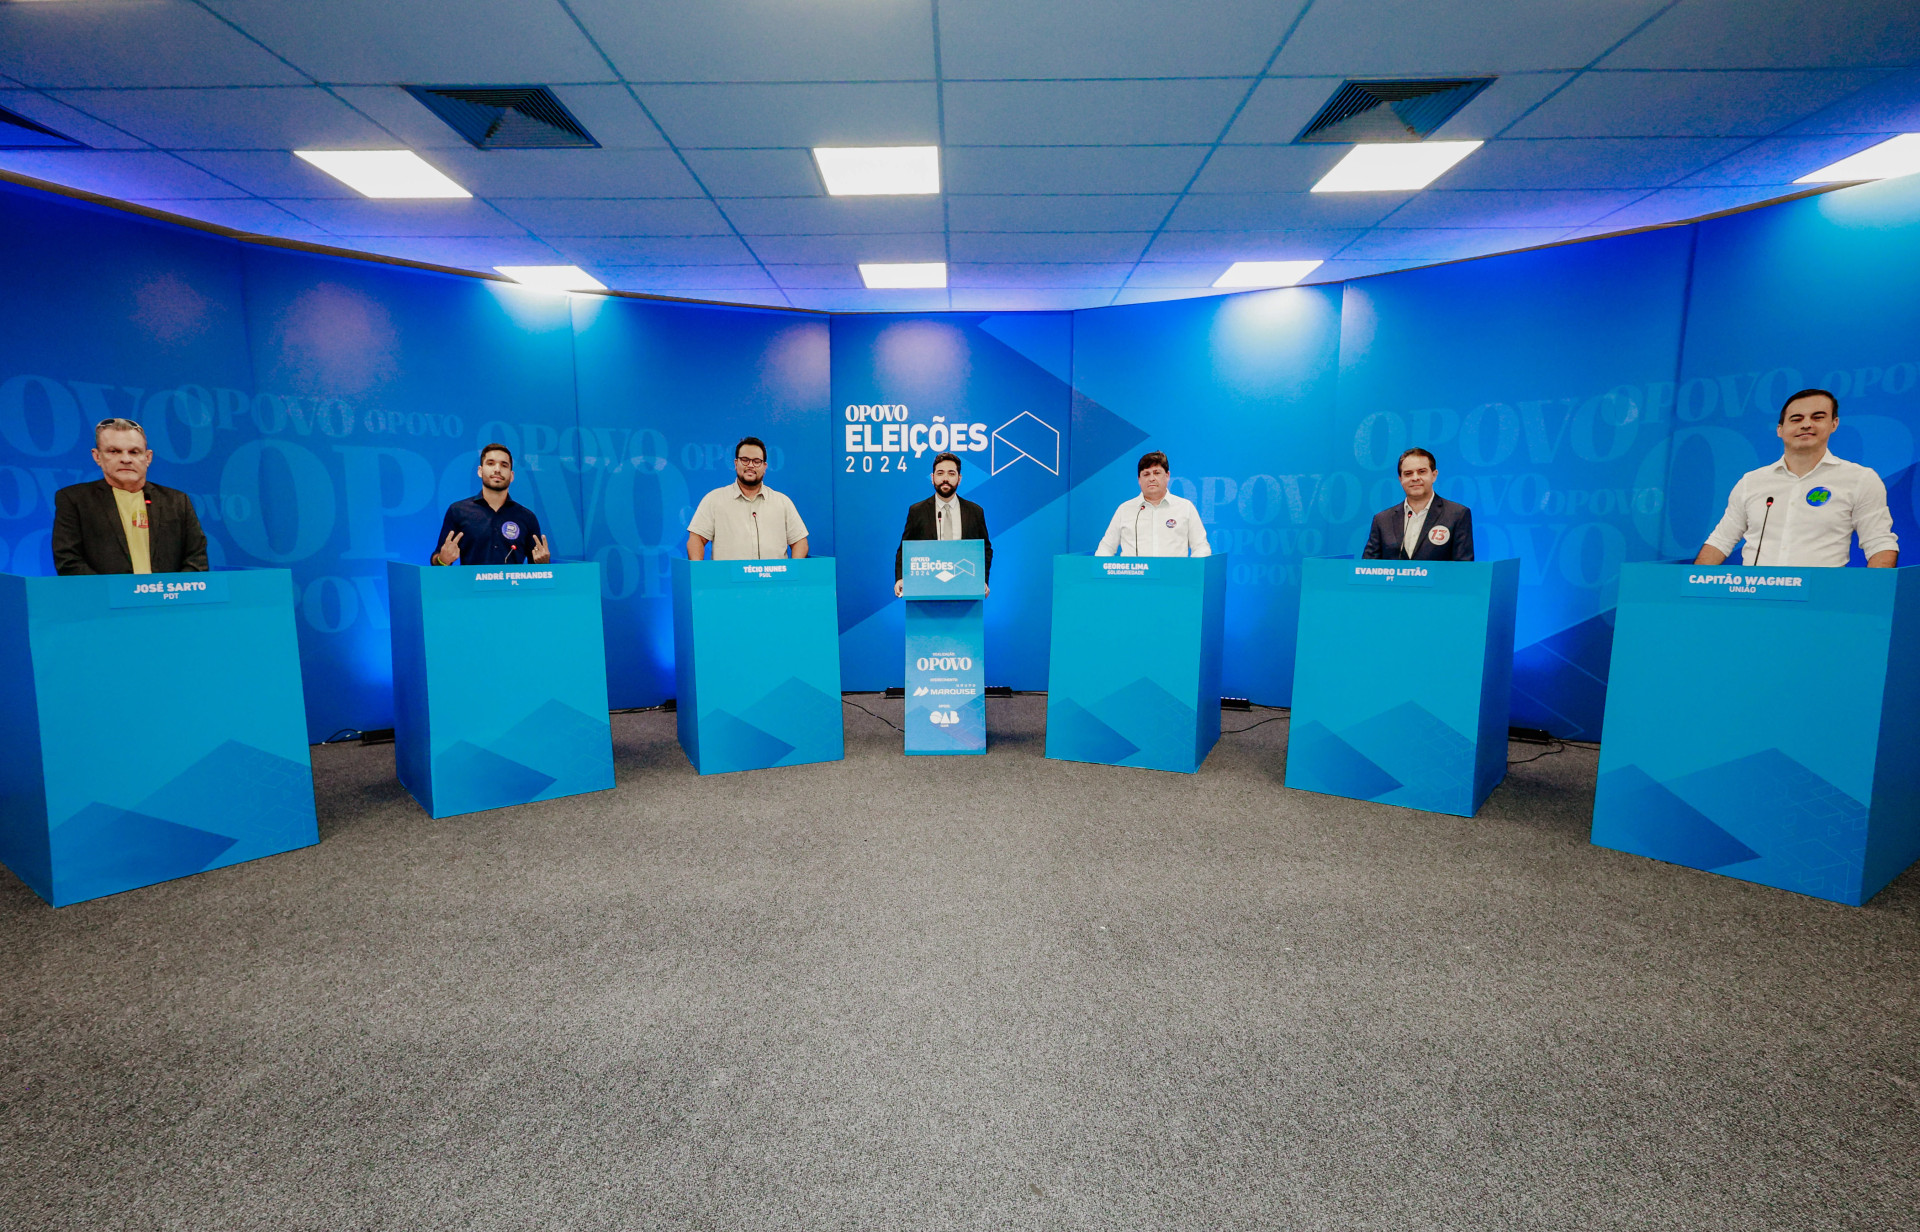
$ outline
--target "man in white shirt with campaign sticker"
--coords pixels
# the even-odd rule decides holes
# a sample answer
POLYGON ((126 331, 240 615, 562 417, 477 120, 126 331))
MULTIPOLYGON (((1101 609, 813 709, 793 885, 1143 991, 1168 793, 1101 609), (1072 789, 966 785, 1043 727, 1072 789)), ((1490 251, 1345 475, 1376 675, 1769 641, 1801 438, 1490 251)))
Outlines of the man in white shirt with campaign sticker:
POLYGON ((1696 556, 1696 565, 1719 565, 1727 560, 1735 545, 1745 540, 1741 564, 1796 567, 1839 567, 1848 564, 1851 540, 1857 536, 1868 567, 1893 568, 1898 563, 1898 541, 1893 531, 1884 482, 1872 468, 1837 458, 1826 446, 1838 423, 1838 398, 1824 389, 1805 389, 1790 395, 1781 409, 1777 431, 1785 446, 1781 460, 1746 473, 1732 488, 1726 513, 1696 556))
POLYGON ((1170 466, 1166 453, 1154 450, 1141 456, 1136 467, 1140 496, 1122 503, 1116 510, 1094 555, 1208 557, 1212 553, 1200 514, 1191 502, 1169 492, 1170 466))

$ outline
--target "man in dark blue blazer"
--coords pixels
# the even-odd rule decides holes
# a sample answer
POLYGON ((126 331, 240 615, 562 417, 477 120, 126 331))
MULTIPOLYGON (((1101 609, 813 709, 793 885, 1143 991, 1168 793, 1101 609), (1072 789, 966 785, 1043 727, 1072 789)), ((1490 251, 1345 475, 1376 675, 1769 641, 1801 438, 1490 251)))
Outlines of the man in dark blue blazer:
POLYGON ((1438 496, 1433 490, 1438 465, 1430 451, 1412 447, 1399 456, 1399 480, 1407 498, 1403 502, 1380 512, 1373 519, 1370 535, 1363 554, 1364 559, 1398 559, 1472 561, 1474 557, 1470 508, 1438 496))

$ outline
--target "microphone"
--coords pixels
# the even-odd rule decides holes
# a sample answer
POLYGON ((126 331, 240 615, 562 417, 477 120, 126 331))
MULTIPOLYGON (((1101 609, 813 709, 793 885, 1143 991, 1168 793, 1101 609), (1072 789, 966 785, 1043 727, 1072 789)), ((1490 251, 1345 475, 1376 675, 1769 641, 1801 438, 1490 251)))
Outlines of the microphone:
POLYGON ((1143 499, 1136 509, 1136 515, 1134 524, 1135 542, 1135 550, 1133 554, 1137 556, 1146 554, 1141 550, 1139 531, 1140 514, 1148 507, 1143 499))
POLYGON ((1764 542, 1764 536, 1771 509, 1774 503, 1774 497, 1770 496, 1766 498, 1766 505, 1762 525, 1758 539, 1756 543, 1753 564, 1758 567, 1761 563, 1761 552, 1764 542))
POLYGON ((749 512, 752 518, 755 531, 756 541, 756 559, 764 559, 762 550, 760 533, 758 529, 757 514, 757 510, 749 512))
POLYGON ((510 546, 508 550, 503 557, 502 564, 510 563, 511 557, 515 551, 517 551, 519 545, 517 543, 510 546))

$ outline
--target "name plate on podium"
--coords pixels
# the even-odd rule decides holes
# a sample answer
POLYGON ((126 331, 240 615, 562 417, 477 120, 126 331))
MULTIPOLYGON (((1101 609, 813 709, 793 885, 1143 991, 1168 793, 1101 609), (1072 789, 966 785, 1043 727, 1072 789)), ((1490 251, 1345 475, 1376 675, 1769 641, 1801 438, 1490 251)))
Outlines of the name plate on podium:
POLYGON ((1806 601, 1810 594, 1803 574, 1796 572, 1739 568, 1720 568, 1706 569, 1687 567, 1679 572, 1681 594, 1698 597, 1733 598, 1753 598, 1794 601, 1806 601))
POLYGON ((983 544, 980 540, 910 541, 903 543, 902 579, 905 599, 977 599, 985 596, 985 570, 983 544))
POLYGON ((206 571, 200 573, 107 575, 108 607, 118 609, 184 603, 225 603, 229 598, 227 578, 206 571))

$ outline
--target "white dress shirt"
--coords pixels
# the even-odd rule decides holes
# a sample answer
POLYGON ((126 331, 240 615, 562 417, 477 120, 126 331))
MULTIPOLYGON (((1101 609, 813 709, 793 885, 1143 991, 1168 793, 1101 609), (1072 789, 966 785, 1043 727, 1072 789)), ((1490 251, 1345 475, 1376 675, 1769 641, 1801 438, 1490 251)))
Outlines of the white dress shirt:
POLYGON ((1804 476, 1794 476, 1783 459, 1745 474, 1733 488, 1725 514, 1706 542, 1729 557, 1737 543, 1745 540, 1741 563, 1746 565, 1837 567, 1848 563, 1850 541, 1856 533, 1866 556, 1898 547, 1883 481, 1871 468, 1839 459, 1829 452, 1804 476), (1764 540, 1756 555, 1756 541, 1761 540, 1764 521, 1764 540), (1770 514, 1767 508, 1767 498, 1774 498, 1770 514))
POLYGON ((1168 492, 1158 503, 1152 503, 1139 496, 1124 502, 1117 508, 1094 555, 1100 556, 1182 556, 1205 557, 1211 554, 1205 527, 1195 506, 1184 498, 1168 492))
POLYGON ((944 541, 958 540, 962 537, 961 510, 957 496, 943 499, 936 493, 934 497, 934 505, 936 516, 936 539, 944 541))
POLYGON ((1401 550, 1404 557, 1411 558, 1419 543, 1427 517, 1433 506, 1433 497, 1430 493, 1426 506, 1416 511, 1409 501, 1403 503, 1404 523, 1401 550))

